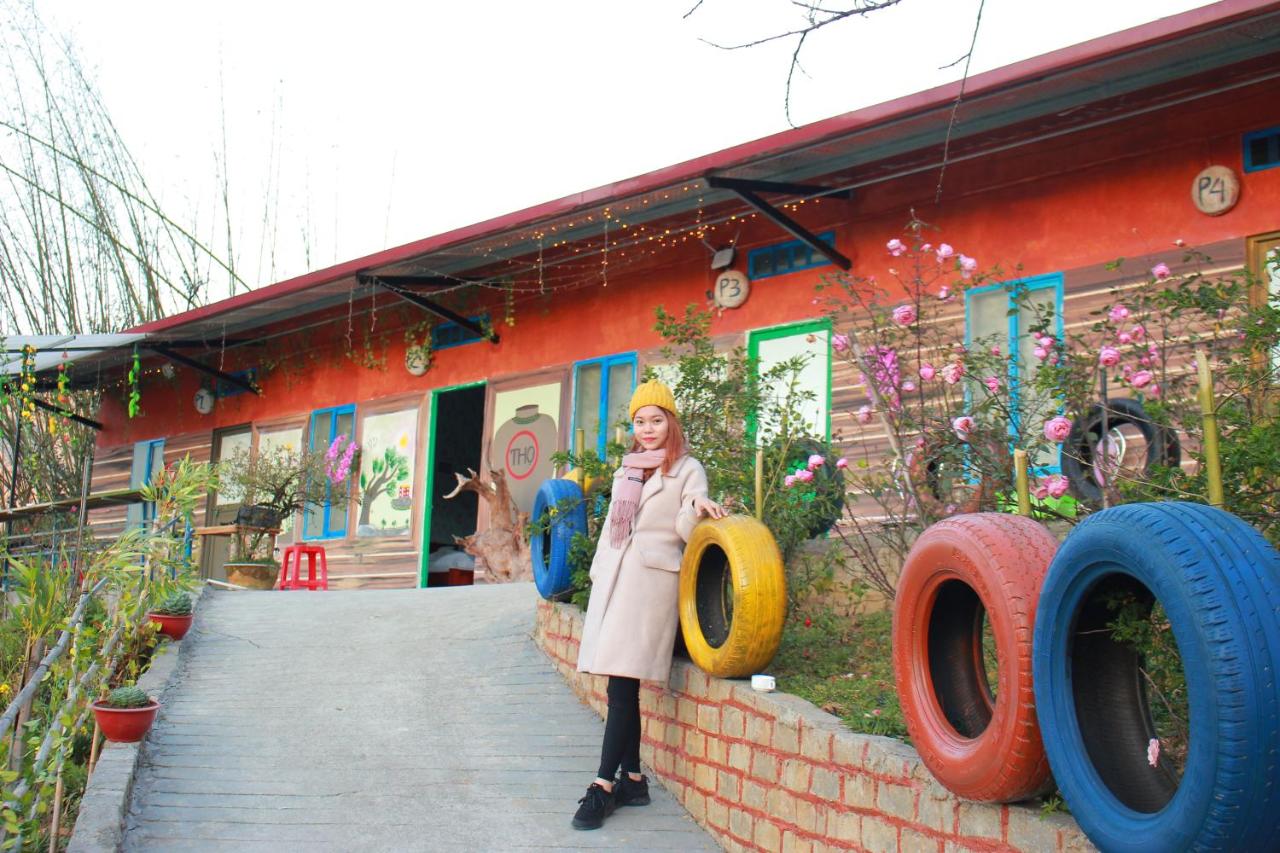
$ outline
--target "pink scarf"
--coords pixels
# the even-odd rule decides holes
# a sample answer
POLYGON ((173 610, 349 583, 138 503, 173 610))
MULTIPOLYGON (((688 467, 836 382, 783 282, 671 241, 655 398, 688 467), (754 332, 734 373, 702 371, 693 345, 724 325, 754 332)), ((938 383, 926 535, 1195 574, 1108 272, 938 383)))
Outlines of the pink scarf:
POLYGON ((610 545, 616 549, 622 547, 631 533, 634 519, 644 483, 643 470, 660 468, 666 458, 666 448, 659 448, 654 450, 628 453, 622 459, 623 476, 614 488, 612 498, 612 515, 610 525, 610 545))

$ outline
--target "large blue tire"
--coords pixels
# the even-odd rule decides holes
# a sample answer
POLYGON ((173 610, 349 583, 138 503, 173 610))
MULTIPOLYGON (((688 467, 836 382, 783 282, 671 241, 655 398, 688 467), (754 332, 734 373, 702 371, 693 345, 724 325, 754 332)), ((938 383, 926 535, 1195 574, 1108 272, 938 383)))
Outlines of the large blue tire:
POLYGON ((1280 599, 1280 556, 1254 528, 1227 512, 1198 504, 1166 502, 1124 505, 1092 514, 1071 533, 1050 564, 1037 609, 1033 657, 1034 691, 1044 745, 1062 795, 1087 836, 1103 851, 1280 851, 1280 599), (1189 745, 1180 782, 1163 762, 1152 768, 1147 759, 1148 740, 1155 736, 1136 653, 1113 640, 1106 625, 1115 615, 1101 600, 1108 592, 1125 589, 1161 603, 1176 641, 1187 685, 1189 745))
POLYGON ((576 482, 563 479, 550 479, 543 482, 536 495, 532 512, 532 520, 542 531, 531 536, 530 549, 536 587, 544 598, 551 599, 570 589, 572 584, 569 556, 572 539, 576 533, 587 534, 586 509, 582 490, 576 482))

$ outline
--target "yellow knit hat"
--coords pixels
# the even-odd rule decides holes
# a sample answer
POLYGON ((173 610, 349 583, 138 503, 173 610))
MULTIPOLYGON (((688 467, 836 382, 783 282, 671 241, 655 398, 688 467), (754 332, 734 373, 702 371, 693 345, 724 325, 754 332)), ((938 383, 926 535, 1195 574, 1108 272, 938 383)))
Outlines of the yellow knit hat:
POLYGON ((676 413, 676 404, 672 392, 667 385, 657 380, 650 380, 639 385, 634 392, 630 402, 629 411, 629 417, 633 420, 638 409, 648 405, 658 406, 674 414, 676 413))

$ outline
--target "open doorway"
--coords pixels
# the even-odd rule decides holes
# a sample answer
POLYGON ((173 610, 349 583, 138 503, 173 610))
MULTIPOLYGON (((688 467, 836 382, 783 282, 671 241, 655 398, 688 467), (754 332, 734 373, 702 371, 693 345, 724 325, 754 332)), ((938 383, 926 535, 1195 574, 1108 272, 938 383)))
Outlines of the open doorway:
POLYGON ((465 492, 445 501, 443 496, 453 490, 457 483, 456 473, 467 476, 468 469, 480 471, 484 428, 485 384, 476 384, 436 390, 432 396, 425 478, 427 498, 424 502, 423 548, 419 585, 429 587, 472 583, 474 578, 470 557, 455 551, 454 537, 476 533, 480 497, 473 492, 465 492))

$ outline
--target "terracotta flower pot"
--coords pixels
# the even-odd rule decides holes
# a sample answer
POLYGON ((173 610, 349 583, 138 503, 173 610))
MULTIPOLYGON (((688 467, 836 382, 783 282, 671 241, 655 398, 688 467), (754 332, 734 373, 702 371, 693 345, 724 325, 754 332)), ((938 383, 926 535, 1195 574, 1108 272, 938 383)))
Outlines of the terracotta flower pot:
POLYGON ((228 582, 251 589, 262 590, 270 590, 274 588, 279 575, 279 567, 271 564, 229 562, 224 565, 228 582))
POLYGON ((132 743, 142 739, 152 724, 161 705, 153 699, 149 705, 137 708, 114 708, 99 702, 93 702, 92 709, 96 720, 106 739, 115 742, 132 743))
POLYGON ((194 614, 180 615, 164 614, 151 612, 147 614, 149 620, 159 626, 159 632, 175 641, 181 640, 190 628, 194 617, 194 614))

